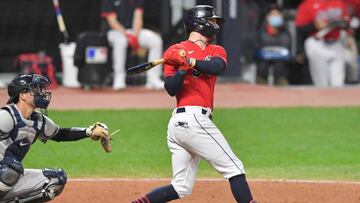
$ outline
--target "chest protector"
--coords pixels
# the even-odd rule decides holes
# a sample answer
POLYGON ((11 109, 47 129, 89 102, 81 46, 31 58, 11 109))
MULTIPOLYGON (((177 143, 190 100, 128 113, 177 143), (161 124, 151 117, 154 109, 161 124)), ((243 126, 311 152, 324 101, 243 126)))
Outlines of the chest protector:
POLYGON ((14 105, 8 105, 2 108, 10 113, 13 119, 14 123, 14 127, 7 135, 0 137, 0 154, 1 158, 9 156, 13 157, 17 160, 21 162, 30 148, 31 144, 33 144, 44 129, 44 118, 40 113, 34 112, 31 116, 29 120, 23 118, 20 113, 14 105))

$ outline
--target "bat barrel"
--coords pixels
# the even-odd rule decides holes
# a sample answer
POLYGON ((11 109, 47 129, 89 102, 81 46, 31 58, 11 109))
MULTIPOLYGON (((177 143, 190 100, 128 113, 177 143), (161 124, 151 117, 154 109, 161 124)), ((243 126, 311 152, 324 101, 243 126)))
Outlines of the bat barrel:
POLYGON ((137 65, 137 66, 132 67, 127 70, 127 74, 130 76, 134 76, 135 75, 146 71, 160 64, 164 63, 165 59, 157 59, 150 62, 145 63, 137 65))

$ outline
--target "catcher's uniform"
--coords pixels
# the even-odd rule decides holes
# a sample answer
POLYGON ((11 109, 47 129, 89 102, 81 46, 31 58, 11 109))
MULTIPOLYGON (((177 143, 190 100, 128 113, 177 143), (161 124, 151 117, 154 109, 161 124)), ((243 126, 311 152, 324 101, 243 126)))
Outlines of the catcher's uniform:
MULTIPOLYGON (((177 101, 177 107, 173 112, 168 125, 168 147, 172 154, 173 179, 171 183, 181 199, 190 194, 193 188, 198 167, 199 161, 203 159, 213 166, 216 170, 226 178, 230 178, 238 175, 245 174, 243 164, 233 152, 222 133, 212 121, 214 90, 216 79, 216 75, 205 74, 195 69, 186 73, 182 88, 176 95, 177 101)), ((182 47, 186 47, 188 57, 200 60, 209 60, 213 57, 219 57, 226 62, 226 51, 222 46, 208 44, 203 51, 198 45, 190 41, 184 41, 179 44, 171 46, 164 54, 164 56, 173 49, 178 49, 178 46, 182 47)), ((176 73, 177 68, 168 64, 164 65, 164 77, 172 76, 176 73)))
MULTIPOLYGON (((20 173, 20 177, 14 185, 10 186, 6 181, 7 177, 2 177, 10 174, 4 173, 1 174, 0 183, 0 193, 3 197, 0 200, 11 200, 15 198, 29 195, 37 193, 43 189, 45 185, 52 181, 52 178, 45 176, 43 170, 35 169, 23 169, 22 164, 21 163, 33 143, 38 139, 44 143, 58 132, 59 128, 53 121, 43 114, 36 112, 32 114, 30 119, 23 118, 16 105, 12 104, 0 109, 0 166, 2 170, 6 165, 20 173)), ((65 181, 66 183, 66 177, 64 174, 65 181)))

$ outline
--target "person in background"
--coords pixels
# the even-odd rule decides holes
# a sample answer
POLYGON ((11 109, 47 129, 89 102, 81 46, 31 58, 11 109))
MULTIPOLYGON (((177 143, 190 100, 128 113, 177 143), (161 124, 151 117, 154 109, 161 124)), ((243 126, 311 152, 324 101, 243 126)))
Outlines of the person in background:
MULTIPOLYGON (((101 16, 105 19, 104 28, 107 32, 107 37, 110 44, 113 48, 113 65, 114 73, 113 90, 120 90, 126 88, 126 74, 125 69, 127 49, 129 45, 133 52, 137 52, 141 46, 149 49, 148 57, 148 61, 161 58, 163 50, 163 42, 161 36, 150 30, 143 28, 143 24, 144 0, 102 0, 102 7, 101 16)), ((146 88, 151 89, 163 89, 163 82, 160 78, 162 71, 160 66, 147 71, 147 75, 146 88)))
POLYGON ((347 6, 347 8, 350 18, 349 27, 349 31, 342 31, 342 37, 345 48, 345 53, 346 75, 346 83, 351 84, 355 84, 359 82, 359 73, 358 54, 359 56, 358 48, 355 37, 355 35, 359 28, 360 24, 360 0, 344 0, 347 6))
MULTIPOLYGON (((260 34, 260 49, 268 47, 281 47, 290 50, 291 44, 291 37, 289 32, 285 28, 283 15, 281 9, 276 5, 271 5, 267 13, 265 18, 265 22, 261 29, 260 34)), ((287 75, 288 77, 288 72, 285 61, 273 61, 261 60, 258 62, 257 79, 257 83, 267 83, 268 68, 270 62, 274 69, 275 84, 282 85, 288 85, 287 75)))
POLYGON ((308 60, 311 77, 315 86, 320 87, 340 87, 344 85, 345 81, 345 67, 344 46, 340 38, 340 31, 345 28, 348 17, 346 6, 343 0, 305 0, 299 5, 295 22, 299 35, 306 37, 304 44, 306 56, 308 60))

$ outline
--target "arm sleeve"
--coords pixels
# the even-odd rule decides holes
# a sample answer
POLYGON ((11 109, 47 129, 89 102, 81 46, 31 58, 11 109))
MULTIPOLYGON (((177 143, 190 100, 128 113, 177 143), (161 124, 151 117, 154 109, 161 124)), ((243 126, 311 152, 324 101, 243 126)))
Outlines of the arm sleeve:
POLYGON ((185 71, 180 70, 176 71, 175 75, 166 77, 165 80, 165 85, 164 85, 166 90, 170 96, 175 96, 177 92, 178 92, 182 89, 183 83, 186 73, 186 71, 185 71))
POLYGON ((214 75, 219 75, 224 72, 226 68, 226 64, 224 60, 223 59, 219 57, 215 57, 208 61, 202 60, 197 60, 194 68, 204 73, 214 75))
POLYGON ((58 132, 50 139, 58 142, 63 141, 75 141, 88 137, 86 134, 86 128, 60 128, 58 131, 58 132))
POLYGON ((116 14, 113 8, 112 1, 110 0, 102 0, 101 3, 101 17, 105 18, 110 15, 114 15, 116 14))
POLYGON ((137 0, 136 3, 136 9, 143 9, 144 7, 144 0, 137 0))

